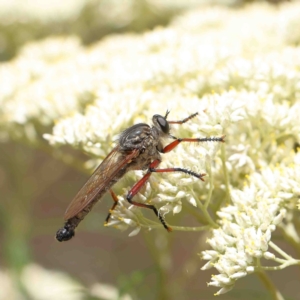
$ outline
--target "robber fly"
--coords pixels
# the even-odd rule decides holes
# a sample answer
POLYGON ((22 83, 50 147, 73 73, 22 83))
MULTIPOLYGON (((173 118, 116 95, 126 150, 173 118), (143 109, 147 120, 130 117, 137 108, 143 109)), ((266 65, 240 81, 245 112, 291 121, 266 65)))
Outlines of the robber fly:
POLYGON ((110 188, 130 170, 147 170, 146 174, 130 189, 126 197, 127 201, 133 205, 145 208, 152 209, 164 227, 169 231, 173 230, 166 223, 163 217, 158 211, 154 205, 135 202, 133 198, 140 190, 147 181, 153 172, 161 173, 166 172, 182 172, 190 175, 202 180, 205 174, 199 174, 183 168, 169 168, 161 169, 157 168, 161 161, 161 154, 167 153, 174 149, 180 142, 205 142, 209 141, 218 142, 224 142, 225 136, 219 137, 189 138, 177 138, 170 134, 170 124, 182 124, 195 117, 199 113, 195 113, 180 121, 167 121, 169 111, 163 116, 155 114, 152 119, 153 123, 152 127, 147 124, 143 123, 136 124, 122 132, 119 138, 116 146, 108 155, 97 168, 87 182, 77 194, 68 207, 64 215, 65 223, 64 227, 58 230, 56 234, 56 239, 61 242, 71 239, 75 233, 75 229, 93 207, 109 189, 114 202, 106 221, 108 223, 111 213, 118 203, 117 197, 110 188), (163 146, 162 141, 165 137, 175 140, 166 146, 163 146))

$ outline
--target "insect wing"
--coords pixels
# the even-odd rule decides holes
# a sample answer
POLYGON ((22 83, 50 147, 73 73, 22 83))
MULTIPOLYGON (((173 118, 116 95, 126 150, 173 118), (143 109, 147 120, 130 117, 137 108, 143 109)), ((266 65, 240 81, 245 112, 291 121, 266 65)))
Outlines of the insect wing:
POLYGON ((108 155, 97 168, 85 184, 72 201, 68 207, 64 215, 65 221, 75 216, 80 212, 95 199, 95 197, 105 189, 110 182, 118 173, 121 169, 131 162, 131 160, 138 156, 139 151, 135 149, 127 155, 122 154, 119 150, 120 146, 116 146, 108 155))

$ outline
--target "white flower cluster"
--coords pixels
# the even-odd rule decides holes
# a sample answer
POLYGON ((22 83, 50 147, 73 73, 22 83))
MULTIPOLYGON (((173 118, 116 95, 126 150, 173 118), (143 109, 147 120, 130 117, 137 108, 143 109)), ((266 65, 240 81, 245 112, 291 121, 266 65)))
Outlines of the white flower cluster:
MULTIPOLYGON (((131 125, 142 122, 149 123, 154 114, 164 115, 167 109, 172 110, 167 120, 180 120, 197 111, 196 117, 182 125, 172 125, 171 133, 178 137, 226 136, 226 143, 221 147, 220 143, 204 143, 198 144, 182 143, 170 153, 164 154, 160 168, 183 167, 198 173, 206 173, 205 183, 183 173, 170 173, 154 174, 134 200, 143 203, 156 205, 161 215, 179 213, 184 205, 188 202, 200 210, 203 225, 212 229, 212 236, 208 242, 212 250, 203 251, 203 258, 209 261, 204 268, 215 267, 220 274, 214 276, 210 284, 221 288, 218 295, 231 289, 237 279, 255 271, 268 270, 260 260, 264 258, 280 263, 278 268, 300 263, 287 255, 272 242, 272 232, 279 227, 285 235, 297 241, 296 230, 292 230, 292 221, 299 196, 300 157, 297 149, 300 139, 300 49, 297 45, 300 39, 300 31, 295 30, 291 35, 288 29, 298 21, 296 12, 300 10, 300 4, 296 2, 282 6, 277 11, 263 4, 252 5, 238 11, 216 8, 191 12, 176 19, 168 28, 159 28, 141 35, 126 34, 107 38, 86 50, 73 38, 49 39, 41 43, 26 46, 17 59, 1 67, 0 72, 7 84, 0 86, 0 137, 39 140, 40 134, 50 128, 53 132, 42 135, 53 146, 68 145, 102 159, 110 152, 119 134, 131 125), (280 257, 270 252, 270 246, 280 257), (219 219, 215 219, 210 215, 217 215, 219 219)), ((124 180, 112 188, 120 197, 120 203, 113 212, 108 225, 123 229, 131 227, 131 235, 138 233, 141 227, 150 228, 163 227, 158 222, 145 219, 140 209, 130 205, 124 199, 129 189, 145 173, 137 171, 128 174, 124 180)), ((173 225, 174 230, 185 230, 173 225)), ((204 229, 200 226, 193 231, 204 229)))
POLYGON ((8 1, 6 0, 0 0, 0 61, 9 59, 14 56, 22 45, 34 40, 53 35, 67 35, 71 34, 78 35, 86 43, 90 43, 98 40, 108 34, 120 31, 142 31, 160 24, 165 24, 175 15, 202 2, 202 0, 186 0, 168 1, 146 0, 123 0, 121 4, 118 0, 67 0, 63 2, 55 0, 46 3, 38 0, 27 0, 26 2, 19 0, 8 1))
MULTIPOLYGON (((117 0, 104 1, 94 0, 69 0, 62 3, 58 0, 52 1, 48 3, 43 3, 38 0, 28 0, 25 5, 24 1, 16 0, 12 1, 0 0, 0 11, 1 19, 0 23, 7 21, 9 17, 14 17, 14 21, 20 19, 23 17, 23 21, 34 20, 38 20, 44 23, 53 21, 55 19, 61 20, 78 17, 78 16, 83 8, 88 5, 96 4, 95 6, 98 10, 99 13, 106 11, 106 18, 117 27, 117 24, 122 25, 121 20, 127 18, 127 22, 133 17, 135 2, 135 0, 128 0, 122 1, 122 5, 117 5, 119 4, 117 0), (113 17, 115 17, 115 21, 113 23, 113 17)), ((179 9, 195 6, 202 2, 199 0, 186 0, 166 1, 162 2, 155 0, 148 0, 149 4, 155 7, 161 11, 179 9)))
POLYGON ((2 111, 0 119, 2 134, 15 134, 16 130, 21 138, 34 127, 50 125, 56 120, 73 112, 82 112, 87 105, 96 101, 96 106, 110 101, 111 97, 122 100, 124 109, 129 106, 132 114, 134 100, 127 104, 126 97, 143 103, 142 97, 147 97, 148 101, 156 102, 156 98, 148 97, 147 93, 159 92, 161 100, 167 101, 184 96, 182 100, 200 96, 210 91, 221 92, 232 87, 239 90, 244 89, 265 95, 269 93, 278 100, 290 99, 299 95, 299 74, 298 69, 300 64, 297 48, 286 48, 285 37, 275 41, 278 29, 278 14, 286 21, 294 6, 298 8, 297 4, 276 14, 265 8, 264 12, 269 16, 270 32, 269 39, 245 34, 237 30, 240 19, 247 17, 250 31, 256 34, 262 33, 261 24, 254 15, 261 8, 255 6, 244 11, 238 19, 234 14, 225 9, 200 11, 181 17, 167 29, 158 29, 140 36, 128 35, 110 38, 87 50, 81 47, 76 39, 68 38, 49 39, 43 42, 26 46, 16 60, 0 67, 1 81, 0 100, 2 111), (212 23, 217 23, 212 35, 207 28, 212 23), (250 41, 258 54, 253 55, 249 48, 250 41), (260 44, 268 39, 268 51, 260 44), (230 19, 220 18, 220 14, 229 14, 230 19), (201 25, 191 20, 197 18, 202 21, 201 25), (231 39, 219 40, 222 36, 231 36, 231 39), (207 16, 203 20, 198 15, 207 16))
POLYGON ((232 204, 223 208, 217 213, 220 218, 220 228, 212 230, 212 237, 207 241, 213 250, 207 250, 202 252, 202 258, 208 261, 202 269, 206 269, 214 267, 219 271, 220 275, 214 275, 209 285, 220 287, 217 295, 224 293, 232 289, 236 280, 250 273, 264 269, 261 259, 265 258, 281 264, 286 263, 269 251, 269 244, 271 240, 272 234, 278 224, 282 223, 288 209, 294 209, 300 190, 300 174, 299 153, 295 159, 295 164, 292 168, 280 166, 274 169, 265 169, 260 173, 254 173, 249 180, 250 184, 242 190, 235 189, 231 191, 231 196, 232 204))

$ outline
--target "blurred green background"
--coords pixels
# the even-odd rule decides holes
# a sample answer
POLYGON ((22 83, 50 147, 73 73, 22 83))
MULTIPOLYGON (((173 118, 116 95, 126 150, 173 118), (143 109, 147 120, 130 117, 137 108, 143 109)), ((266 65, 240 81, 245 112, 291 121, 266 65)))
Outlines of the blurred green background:
MULTIPOLYGON (((65 209, 75 194, 88 178, 74 163, 62 163, 58 150, 49 148, 45 140, 37 145, 23 143, 15 137, 8 140, 2 139, 0 146, 0 187, 1 191, 0 222, 0 299, 149 299, 175 300, 190 299, 215 299, 214 295, 215 289, 206 286, 213 271, 200 271, 202 263, 196 254, 205 248, 206 235, 180 232, 169 234, 162 230, 144 232, 129 239, 128 233, 102 227, 112 201, 106 197, 95 208, 80 226, 74 239, 66 243, 57 243, 54 237, 56 230, 61 227, 65 209)), ((94 0, 55 1, 48 3, 41 1, 2 1, 0 3, 0 59, 3 64, 13 59, 22 45, 53 35, 76 35, 87 45, 98 41, 106 35, 125 32, 142 32, 160 26, 165 26, 177 15, 203 4, 237 6, 245 4, 240 1, 209 2, 199 1, 164 1, 128 0, 124 1, 94 0)), ((272 299, 257 278, 253 275, 239 281, 234 290, 219 299, 272 299)), ((282 285, 282 277, 286 283, 281 290, 283 294, 291 295, 298 287, 299 277, 286 269, 277 274, 270 274, 271 279, 278 285, 282 285)), ((80 165, 89 158, 73 151, 69 152, 80 165)), ((169 223, 194 224, 187 215, 182 221, 174 218, 169 223)), ((50 132, 50 128, 40 128, 41 133, 50 132)))

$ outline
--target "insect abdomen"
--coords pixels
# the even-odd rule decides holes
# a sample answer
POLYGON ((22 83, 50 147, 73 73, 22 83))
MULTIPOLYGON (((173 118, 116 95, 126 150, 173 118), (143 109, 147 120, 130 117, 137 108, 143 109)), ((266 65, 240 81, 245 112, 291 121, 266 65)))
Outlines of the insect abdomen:
POLYGON ((56 234, 56 238, 59 242, 66 241, 70 240, 75 234, 75 229, 78 225, 91 210, 92 208, 102 197, 126 172, 126 170, 120 170, 119 174, 106 185, 105 189, 102 189, 89 204, 76 215, 72 217, 66 221, 64 227, 59 229, 56 234))

